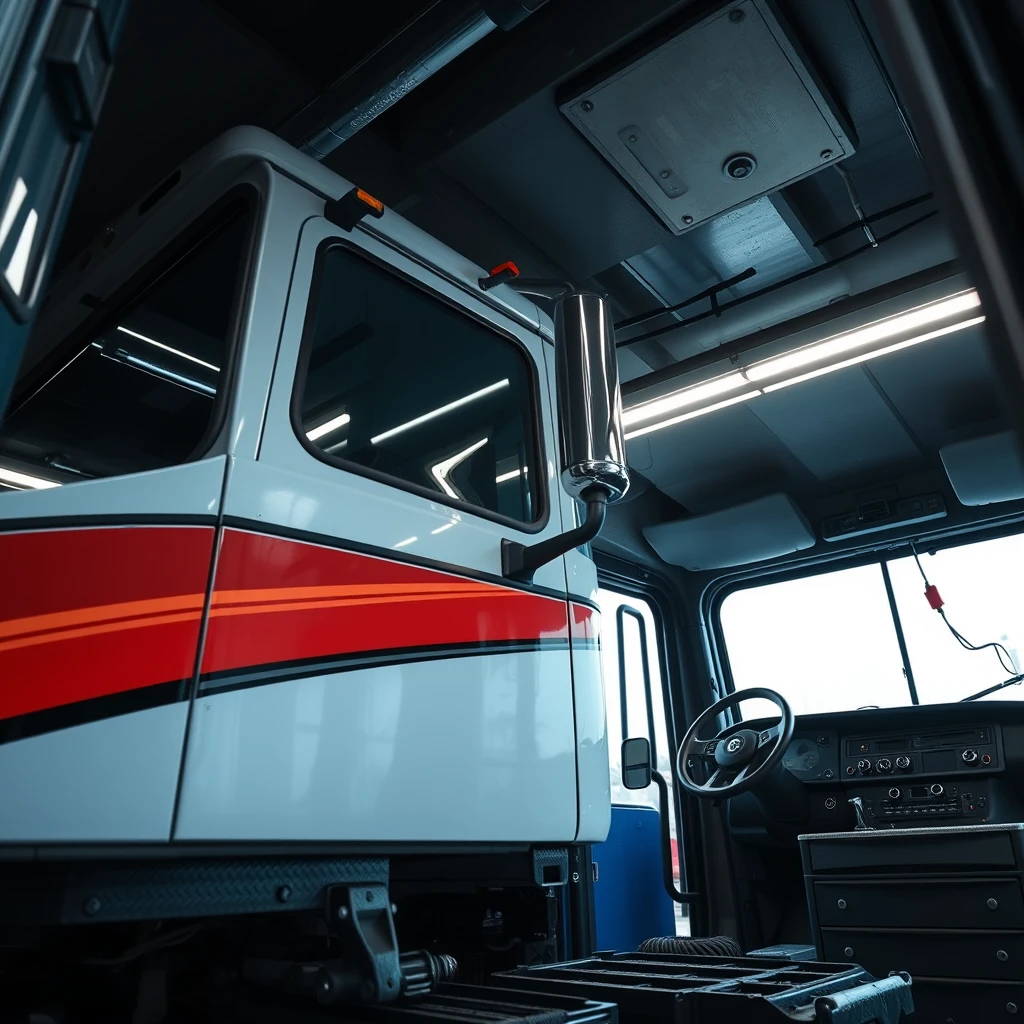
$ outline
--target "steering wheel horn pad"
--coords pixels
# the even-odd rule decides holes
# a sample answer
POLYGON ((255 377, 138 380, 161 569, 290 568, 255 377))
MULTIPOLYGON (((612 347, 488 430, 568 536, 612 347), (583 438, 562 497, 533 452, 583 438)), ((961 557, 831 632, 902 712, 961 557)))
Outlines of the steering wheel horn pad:
POLYGON ((675 766, 677 779, 685 789, 703 798, 716 800, 738 795, 767 780, 779 764, 793 737, 795 718, 787 701, 779 694, 767 688, 751 688, 729 694, 703 711, 690 726, 677 751, 675 766), (780 722, 758 732, 748 728, 728 728, 713 738, 699 739, 700 733, 709 726, 716 726, 720 713, 752 697, 771 700, 780 710, 780 722), (706 782, 700 783, 690 775, 690 765, 702 760, 711 763, 714 769, 706 782))
POLYGON ((751 762, 759 746, 759 734, 750 729, 743 729, 721 740, 717 744, 714 757, 716 762, 721 768, 736 770, 751 762))

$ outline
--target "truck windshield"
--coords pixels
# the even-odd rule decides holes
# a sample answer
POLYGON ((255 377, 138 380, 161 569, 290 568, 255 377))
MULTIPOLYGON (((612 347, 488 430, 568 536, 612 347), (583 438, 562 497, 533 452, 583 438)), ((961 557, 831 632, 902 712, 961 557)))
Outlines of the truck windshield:
MULTIPOLYGON (((1020 534, 920 554, 921 569, 910 555, 862 566, 733 591, 721 604, 720 621, 735 690, 767 686, 785 696, 797 714, 879 707, 956 702, 1020 673, 1024 650, 1024 600, 1020 568, 1024 563, 1024 535, 1020 534), (962 644, 925 598, 922 571, 941 594, 948 623, 971 645, 999 644, 974 651, 962 644), (900 629, 905 643, 906 659, 898 643, 900 629), (886 574, 891 585, 892 601, 887 591, 886 574)), ((744 718, 777 717, 777 710, 767 702, 751 700, 741 706, 744 718)), ((1024 700, 1024 686, 1012 685, 980 699, 1024 700)))

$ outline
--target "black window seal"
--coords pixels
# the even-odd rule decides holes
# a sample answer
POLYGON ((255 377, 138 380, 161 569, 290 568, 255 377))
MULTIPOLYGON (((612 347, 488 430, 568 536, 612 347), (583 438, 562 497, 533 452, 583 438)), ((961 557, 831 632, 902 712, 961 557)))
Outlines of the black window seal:
MULTIPOLYGON (((233 286, 231 317, 225 343, 225 357, 210 419, 198 443, 184 460, 152 469, 164 469, 199 461, 206 456, 223 429, 235 390, 242 334, 247 326, 247 316, 254 278, 254 258, 262 223, 263 201, 260 191, 255 185, 245 182, 233 186, 161 248, 156 255, 96 307, 90 315, 46 356, 20 384, 12 398, 7 418, 13 414, 71 360, 90 338, 103 331, 209 239, 234 219, 233 207, 240 203, 245 205, 238 216, 249 221, 246 243, 233 286)), ((135 472, 87 478, 101 480, 133 476, 135 472)))
MULTIPOLYGON (((722 605, 727 598, 738 591, 875 564, 881 565, 910 555, 909 543, 914 542, 920 549, 930 552, 965 546, 1024 533, 1024 516, 1017 515, 1008 522, 968 524, 933 536, 909 537, 874 545, 870 549, 848 552, 840 556, 828 555, 821 559, 795 566, 778 566, 712 582, 705 591, 702 607, 715 663, 711 670, 717 669, 723 695, 737 692, 720 617, 722 605)), ((903 663, 909 674, 910 666, 908 657, 903 663)))
POLYGON ((317 246, 291 394, 290 416, 293 433, 302 447, 321 463, 428 499, 434 502, 524 533, 539 533, 549 524, 550 506, 546 476, 542 471, 546 464, 541 408, 540 379, 536 362, 527 348, 513 334, 342 237, 333 236, 323 239, 317 246), (430 298, 475 321, 495 335, 515 346, 526 364, 531 394, 531 419, 536 466, 538 514, 533 522, 527 523, 472 503, 452 498, 440 492, 325 452, 309 441, 303 428, 301 404, 306 384, 311 345, 326 254, 334 248, 342 248, 355 257, 410 285, 430 298))

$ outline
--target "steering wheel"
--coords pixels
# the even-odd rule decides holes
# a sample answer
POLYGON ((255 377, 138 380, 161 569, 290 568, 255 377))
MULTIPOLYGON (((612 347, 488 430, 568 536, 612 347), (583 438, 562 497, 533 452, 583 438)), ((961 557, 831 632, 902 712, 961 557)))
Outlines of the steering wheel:
POLYGON ((784 697, 768 688, 754 688, 733 692, 704 710, 691 725, 681 743, 676 756, 676 775, 683 787, 699 797, 717 799, 738 795, 766 780, 780 762, 792 739, 795 725, 793 712, 784 697), (772 701, 781 711, 780 723, 760 731, 729 728, 708 739, 699 739, 701 732, 725 710, 750 698, 762 698, 772 701), (688 770, 691 762, 711 765, 711 773, 704 783, 696 782, 688 770))

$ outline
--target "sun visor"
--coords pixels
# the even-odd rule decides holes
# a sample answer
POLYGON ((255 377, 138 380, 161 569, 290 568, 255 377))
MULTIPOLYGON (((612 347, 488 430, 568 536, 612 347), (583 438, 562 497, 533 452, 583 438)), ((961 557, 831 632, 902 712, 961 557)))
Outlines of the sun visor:
POLYGON ((1012 430, 946 446, 939 453, 947 476, 961 505, 975 506, 1020 499, 1024 498, 1024 461, 1012 430))
POLYGON ((805 517, 787 495, 779 493, 712 513, 649 527, 644 530, 644 536, 664 561, 694 571, 732 567, 771 559, 812 547, 815 543, 815 535, 805 517))

